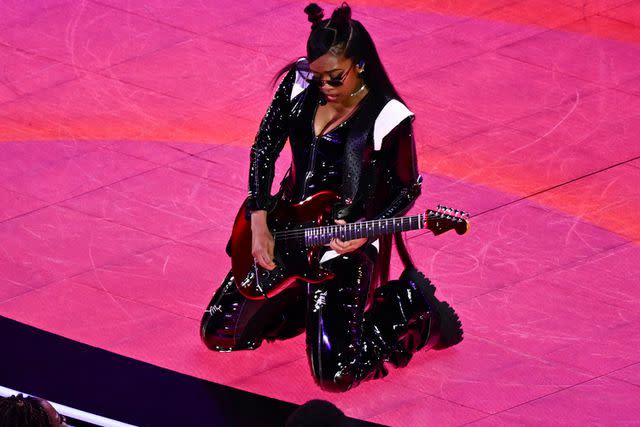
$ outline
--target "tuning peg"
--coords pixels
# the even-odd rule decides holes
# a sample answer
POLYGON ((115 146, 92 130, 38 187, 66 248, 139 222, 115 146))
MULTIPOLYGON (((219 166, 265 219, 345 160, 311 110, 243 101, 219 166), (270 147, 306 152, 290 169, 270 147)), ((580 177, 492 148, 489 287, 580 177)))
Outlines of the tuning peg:
POLYGON ((435 211, 428 210, 428 216, 431 218, 435 217, 442 218, 452 219, 454 217, 470 218, 470 214, 465 211, 456 209, 440 204, 438 204, 435 211))

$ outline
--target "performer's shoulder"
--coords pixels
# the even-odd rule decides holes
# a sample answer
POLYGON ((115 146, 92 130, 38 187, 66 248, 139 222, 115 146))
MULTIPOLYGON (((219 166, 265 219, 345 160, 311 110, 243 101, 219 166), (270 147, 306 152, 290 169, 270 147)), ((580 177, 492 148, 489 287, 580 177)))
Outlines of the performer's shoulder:
POLYGON ((388 98, 383 101, 383 105, 375 121, 373 136, 375 150, 381 150, 383 139, 402 122, 409 118, 414 119, 414 114, 401 100, 394 98, 388 98))
POLYGON ((307 89, 310 83, 304 78, 302 74, 302 70, 308 69, 309 65, 308 60, 304 57, 299 59, 292 65, 292 69, 290 72, 294 74, 293 80, 294 78, 293 86, 291 91, 290 98, 292 100, 307 89))

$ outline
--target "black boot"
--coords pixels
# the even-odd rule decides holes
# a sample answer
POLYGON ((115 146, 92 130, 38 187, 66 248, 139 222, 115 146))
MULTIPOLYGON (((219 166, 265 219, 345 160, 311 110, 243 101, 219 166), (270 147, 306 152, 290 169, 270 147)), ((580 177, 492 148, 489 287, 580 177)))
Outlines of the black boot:
POLYGON ((230 271, 215 293, 203 314, 200 325, 200 337, 204 344, 210 349, 215 351, 224 352, 239 350, 254 349, 260 346, 263 337, 259 336, 255 325, 248 322, 252 315, 258 308, 256 302, 246 300, 238 291, 233 280, 233 276, 230 271))
POLYGON ((436 288, 424 274, 415 269, 406 269, 399 279, 409 282, 413 287, 418 289, 431 310, 435 309, 438 319, 439 327, 438 329, 439 337, 438 341, 433 344, 433 349, 444 349, 455 345, 459 343, 463 340, 463 331, 461 323, 457 314, 451 306, 445 301, 439 301, 435 296, 436 288))
POLYGON ((203 342, 209 349, 222 352, 241 350, 250 350, 258 348, 264 339, 270 341, 287 339, 304 332, 304 290, 301 284, 296 284, 283 291, 274 298, 267 300, 248 300, 239 292, 234 282, 233 276, 230 271, 222 284, 214 294, 203 315, 200 326, 200 335, 203 342))
POLYGON ((375 292, 373 306, 367 314, 366 331, 368 345, 373 357, 380 357, 397 367, 406 366, 415 352, 424 348, 443 349, 459 343, 463 338, 463 332, 458 316, 448 303, 439 301, 435 296, 435 288, 423 274, 415 270, 406 270, 399 280, 389 281, 375 292))

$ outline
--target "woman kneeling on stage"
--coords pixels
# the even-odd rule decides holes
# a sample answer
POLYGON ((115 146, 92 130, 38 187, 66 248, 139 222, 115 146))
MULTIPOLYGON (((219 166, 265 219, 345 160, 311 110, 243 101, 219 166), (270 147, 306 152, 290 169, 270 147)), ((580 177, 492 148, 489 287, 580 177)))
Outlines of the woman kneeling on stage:
MULTIPOLYGON (((270 222, 275 215, 273 206, 311 204, 323 194, 340 195, 330 207, 332 226, 402 216, 412 207, 421 190, 412 125, 413 115, 394 88, 381 62, 371 37, 361 23, 351 19, 351 9, 345 3, 324 20, 322 10, 314 3, 304 8, 313 27, 307 42, 307 56, 282 69, 283 76, 257 134, 250 156, 249 196, 237 220, 249 223, 252 270, 244 277, 234 278, 235 266, 214 295, 202 319, 200 336, 208 348, 218 351, 231 351, 257 348, 265 340, 287 339, 306 331, 306 349, 312 375, 321 389, 338 392, 346 391, 366 380, 387 375, 386 362, 396 367, 406 366, 415 351, 425 348, 445 348, 462 341, 462 330, 457 316, 448 304, 434 298, 435 288, 420 274, 405 276, 400 280, 386 281, 389 269, 391 239, 387 237, 360 237, 349 235, 334 237, 314 253, 327 280, 295 279, 276 293, 260 288, 260 279, 276 272, 289 259, 287 253, 278 253, 270 222), (292 153, 292 163, 275 196, 270 196, 276 159, 288 138, 292 153), (248 298, 242 288, 253 284, 264 297, 248 298)), ((234 267, 236 246, 230 244, 227 249, 234 267)), ((305 242, 314 239, 305 233, 305 242)))

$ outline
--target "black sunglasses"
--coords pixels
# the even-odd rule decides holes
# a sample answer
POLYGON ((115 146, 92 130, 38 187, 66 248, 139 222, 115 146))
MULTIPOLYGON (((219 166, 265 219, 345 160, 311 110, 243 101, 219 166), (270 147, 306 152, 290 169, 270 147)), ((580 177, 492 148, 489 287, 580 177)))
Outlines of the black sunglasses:
POLYGON ((298 70, 301 76, 310 84, 322 87, 326 84, 332 87, 338 87, 343 85, 346 78, 348 74, 355 64, 351 63, 353 64, 343 73, 339 76, 324 80, 314 77, 312 72, 304 66, 298 66, 298 70))

